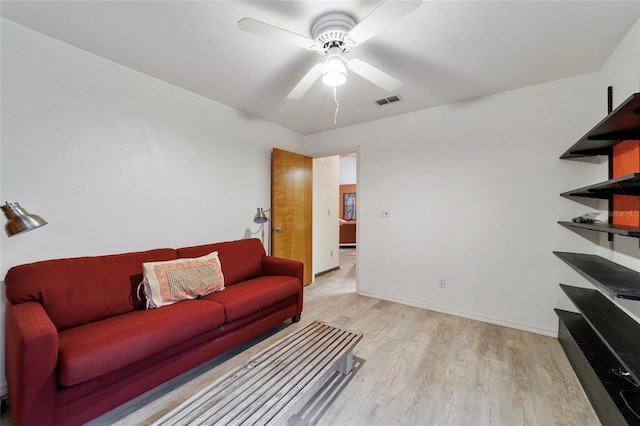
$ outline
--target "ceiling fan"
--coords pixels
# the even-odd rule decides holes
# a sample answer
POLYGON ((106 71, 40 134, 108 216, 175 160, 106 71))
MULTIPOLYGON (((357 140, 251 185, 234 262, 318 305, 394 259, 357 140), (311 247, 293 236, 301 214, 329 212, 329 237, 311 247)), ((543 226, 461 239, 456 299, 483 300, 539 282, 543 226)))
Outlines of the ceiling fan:
POLYGON ((250 18, 243 18, 238 23, 239 29, 268 37, 310 50, 314 50, 326 58, 312 67, 286 97, 290 99, 300 99, 321 76, 324 84, 335 87, 346 83, 348 69, 383 89, 390 92, 397 90, 402 83, 388 74, 362 60, 356 58, 346 59, 344 55, 420 5, 422 0, 411 1, 383 1, 367 16, 359 23, 345 13, 335 12, 325 14, 314 22, 311 29, 312 39, 250 18))

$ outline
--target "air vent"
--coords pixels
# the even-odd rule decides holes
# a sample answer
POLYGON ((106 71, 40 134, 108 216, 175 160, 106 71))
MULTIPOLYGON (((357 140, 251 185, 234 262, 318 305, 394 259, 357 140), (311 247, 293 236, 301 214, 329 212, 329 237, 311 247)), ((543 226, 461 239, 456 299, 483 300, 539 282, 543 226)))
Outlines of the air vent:
POLYGON ((396 102, 400 101, 401 99, 399 95, 395 95, 393 96, 376 100, 375 103, 376 103, 380 106, 396 102))

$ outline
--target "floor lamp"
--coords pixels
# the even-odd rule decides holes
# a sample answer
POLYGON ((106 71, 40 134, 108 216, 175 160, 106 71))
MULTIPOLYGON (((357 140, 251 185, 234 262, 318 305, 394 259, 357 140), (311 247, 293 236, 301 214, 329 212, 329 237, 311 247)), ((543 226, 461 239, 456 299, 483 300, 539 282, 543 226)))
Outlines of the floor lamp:
MULTIPOLYGON (((258 209, 257 207, 257 212, 254 217, 254 223, 260 224, 261 229, 261 240, 264 246, 264 229, 265 225, 268 221, 267 215, 265 214, 271 210, 269 209, 264 210, 264 209, 259 207, 258 209)), ((267 249, 267 254, 270 254, 270 248, 267 249)))
POLYGON ((5 232, 9 237, 35 229, 48 223, 41 217, 37 215, 30 214, 16 202, 11 203, 7 202, 2 206, 0 207, 8 221, 5 225, 5 232))

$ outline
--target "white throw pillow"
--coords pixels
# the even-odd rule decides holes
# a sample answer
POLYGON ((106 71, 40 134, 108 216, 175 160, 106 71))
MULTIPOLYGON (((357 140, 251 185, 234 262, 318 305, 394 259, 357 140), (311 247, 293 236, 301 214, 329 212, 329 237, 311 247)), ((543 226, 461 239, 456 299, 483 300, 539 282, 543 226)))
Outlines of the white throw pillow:
POLYGON ((143 263, 143 281, 140 285, 144 288, 147 304, 147 309, 157 308, 188 299, 194 299, 218 291, 224 290, 224 279, 217 251, 204 256, 196 258, 187 258, 168 261, 143 263))

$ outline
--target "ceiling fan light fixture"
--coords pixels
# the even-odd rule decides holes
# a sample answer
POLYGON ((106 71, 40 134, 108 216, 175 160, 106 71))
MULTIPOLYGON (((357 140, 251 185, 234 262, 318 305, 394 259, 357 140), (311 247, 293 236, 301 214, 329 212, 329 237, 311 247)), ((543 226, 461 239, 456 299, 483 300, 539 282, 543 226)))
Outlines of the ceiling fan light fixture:
POLYGON ((343 64, 338 62, 335 67, 334 64, 326 64, 323 71, 322 80, 324 84, 332 87, 337 86, 343 85, 347 80, 346 73, 346 69, 343 64))
POLYGON ((325 62, 322 73, 322 80, 324 84, 332 87, 341 85, 345 83, 347 79, 347 71, 342 59, 342 50, 338 47, 333 47, 328 50, 327 59, 325 62))

